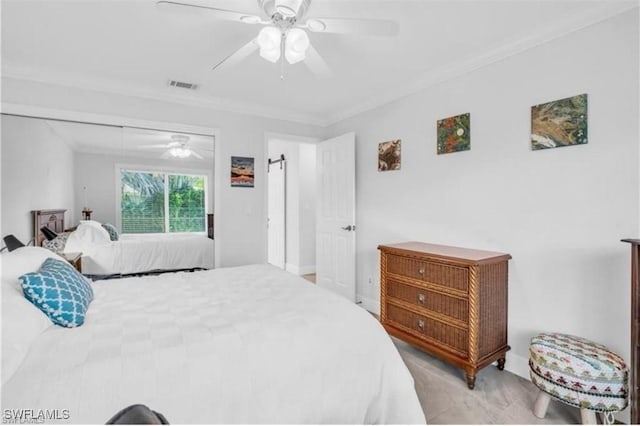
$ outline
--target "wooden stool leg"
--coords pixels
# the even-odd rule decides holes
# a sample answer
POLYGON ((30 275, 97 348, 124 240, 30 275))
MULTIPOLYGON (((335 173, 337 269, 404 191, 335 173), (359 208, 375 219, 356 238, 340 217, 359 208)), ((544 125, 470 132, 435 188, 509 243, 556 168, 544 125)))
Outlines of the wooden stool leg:
POLYGON ((550 401, 550 396, 544 392, 540 390, 536 399, 533 411, 534 415, 539 418, 544 418, 550 401))
POLYGON ((582 424, 597 424, 596 415, 597 414, 593 411, 585 409, 581 409, 580 412, 581 412, 581 416, 582 424))

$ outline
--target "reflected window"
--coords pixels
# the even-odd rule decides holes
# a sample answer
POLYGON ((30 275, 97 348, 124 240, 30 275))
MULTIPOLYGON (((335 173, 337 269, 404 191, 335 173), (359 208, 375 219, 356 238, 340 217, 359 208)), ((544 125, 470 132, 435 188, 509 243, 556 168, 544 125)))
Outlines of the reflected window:
POLYGON ((121 208, 121 227, 123 233, 154 233, 177 232, 205 232, 205 206, 206 176, 172 173, 121 169, 120 174, 121 208))

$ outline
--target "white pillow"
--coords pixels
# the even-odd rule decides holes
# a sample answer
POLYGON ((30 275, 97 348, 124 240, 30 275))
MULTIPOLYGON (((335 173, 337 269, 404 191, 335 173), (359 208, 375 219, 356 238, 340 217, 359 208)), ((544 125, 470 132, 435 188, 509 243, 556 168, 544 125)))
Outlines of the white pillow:
POLYGON ((47 316, 24 297, 22 290, 18 290, 10 281, 3 278, 0 287, 2 291, 1 331, 2 335, 1 372, 2 384, 6 383, 20 366, 32 346, 44 330, 54 326, 47 316))
POLYGON ((96 227, 101 228, 102 226, 103 225, 99 222, 94 220, 80 220, 80 222, 79 223, 83 225, 87 225, 96 227))
POLYGON ((101 226, 94 226, 93 224, 85 223, 86 221, 81 221, 76 230, 71 233, 68 238, 65 247, 65 252, 81 252, 88 254, 91 250, 92 246, 96 245, 110 244, 111 240, 108 232, 101 226))
POLYGON ((1 272, 2 280, 6 281, 18 289, 22 290, 18 277, 26 273, 37 271, 47 258, 51 257, 64 261, 64 259, 50 250, 41 247, 25 246, 10 252, 3 252, 1 256, 1 272))

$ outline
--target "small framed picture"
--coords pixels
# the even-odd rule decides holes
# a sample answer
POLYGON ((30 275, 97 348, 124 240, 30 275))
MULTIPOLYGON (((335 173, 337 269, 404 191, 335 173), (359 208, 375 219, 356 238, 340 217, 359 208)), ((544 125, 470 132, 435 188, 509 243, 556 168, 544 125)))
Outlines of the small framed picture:
POLYGON ((588 104, 587 93, 571 97, 536 105, 531 108, 531 150, 537 150, 576 145, 587 144, 588 140, 588 104))
POLYGON ((382 171, 399 170, 401 166, 401 140, 399 139, 385 142, 379 143, 378 158, 378 171, 382 171))
POLYGON ((470 113, 445 118, 437 121, 437 154, 443 154, 470 150, 470 113))
POLYGON ((254 157, 241 157, 231 156, 231 187, 254 187, 254 157))

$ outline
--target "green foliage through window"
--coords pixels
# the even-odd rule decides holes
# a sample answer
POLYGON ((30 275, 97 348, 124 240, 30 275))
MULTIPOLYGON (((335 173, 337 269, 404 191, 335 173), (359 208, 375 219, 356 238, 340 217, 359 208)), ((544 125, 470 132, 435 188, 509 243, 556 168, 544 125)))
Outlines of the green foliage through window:
POLYGON ((123 233, 153 233, 176 232, 205 232, 205 176, 200 176, 173 174, 167 173, 121 170, 121 216, 123 233), (166 209, 168 205, 168 216, 166 209))

